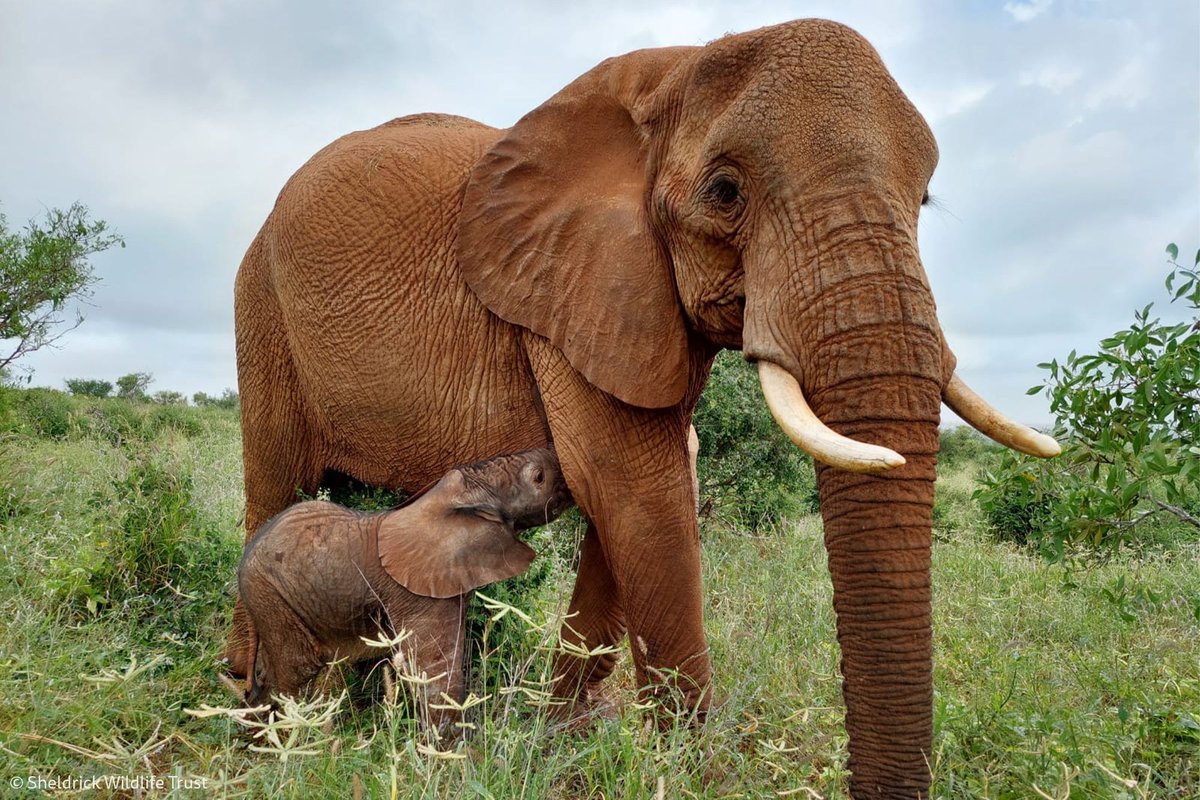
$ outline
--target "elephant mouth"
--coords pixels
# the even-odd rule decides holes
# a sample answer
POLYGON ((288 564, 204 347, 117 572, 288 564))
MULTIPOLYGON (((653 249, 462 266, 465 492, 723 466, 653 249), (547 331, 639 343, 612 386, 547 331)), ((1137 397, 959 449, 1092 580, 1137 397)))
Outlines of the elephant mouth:
MULTIPOLYGON (((758 375, 767 405, 777 424, 795 444, 815 459, 829 465, 853 472, 878 473, 902 467, 906 459, 892 449, 858 441, 837 433, 824 424, 811 409, 796 378, 784 368, 769 360, 758 360, 758 375)), ((1000 444, 1017 451, 1042 458, 1054 457, 1061 452, 1061 447, 1053 438, 1008 418, 988 403, 954 373, 942 390, 942 401, 976 430, 1000 444)))

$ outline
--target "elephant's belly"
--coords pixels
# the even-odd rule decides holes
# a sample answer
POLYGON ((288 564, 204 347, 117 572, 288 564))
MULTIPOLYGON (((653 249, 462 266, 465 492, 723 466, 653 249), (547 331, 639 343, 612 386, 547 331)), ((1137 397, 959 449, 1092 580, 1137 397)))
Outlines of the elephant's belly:
POLYGON ((348 137, 314 159, 285 190, 286 202, 277 207, 275 289, 285 321, 305 414, 320 443, 325 466, 371 484, 415 491, 459 463, 547 444, 532 375, 515 329, 490 314, 465 285, 454 257, 459 197, 470 168, 499 132, 464 120, 437 123, 392 125, 348 137))
POLYGON ((417 491, 456 464, 544 445, 547 439, 530 370, 514 329, 489 314, 462 285, 421 288, 411 286, 399 294, 410 302, 384 305, 365 301, 353 316, 362 324, 355 337, 320 337, 321 323, 333 323, 333 319, 312 319, 314 336, 306 345, 300 379, 327 468, 343 472, 369 484, 417 491))
POLYGON ((446 343, 427 342, 406 352, 373 352, 374 363, 390 365, 379 374, 364 380, 365 367, 356 374, 359 391, 352 395, 333 391, 318 411, 328 466, 370 484, 416 491, 443 475, 453 465, 547 444, 545 428, 535 402, 532 377, 524 360, 506 353, 499 359, 494 352, 501 345, 481 343, 478 352, 446 343))

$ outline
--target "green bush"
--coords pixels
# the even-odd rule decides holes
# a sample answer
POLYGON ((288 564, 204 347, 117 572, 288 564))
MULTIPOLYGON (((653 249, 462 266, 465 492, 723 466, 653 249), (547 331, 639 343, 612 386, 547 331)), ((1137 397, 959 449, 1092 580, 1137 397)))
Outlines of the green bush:
POLYGON ((72 413, 74 407, 68 395, 58 390, 43 388, 30 388, 21 392, 18 410, 19 423, 31 434, 48 438, 64 438, 72 431, 72 413))
POLYGON ((183 393, 171 390, 161 390, 154 393, 150 398, 151 402, 162 405, 187 405, 187 398, 183 393))
POLYGON ((22 391, 14 387, 7 386, 0 382, 0 433, 18 431, 20 427, 18 409, 21 402, 22 391))
POLYGON ((48 208, 42 221, 31 220, 22 231, 8 231, 5 214, 0 213, 0 371, 7 371, 15 362, 31 353, 50 346, 83 321, 82 313, 75 311, 75 324, 54 332, 65 320, 61 315, 71 302, 89 298, 96 280, 89 258, 116 245, 125 246, 121 236, 108 232, 107 222, 89 220, 89 210, 79 202, 65 210, 48 208))
POLYGON ((960 425, 949 429, 944 429, 939 432, 939 452, 938 459, 939 465, 952 469, 969 464, 980 466, 996 461, 1005 448, 993 442, 967 425, 960 425))
MULTIPOLYGON (((977 494, 986 521, 994 537, 1000 541, 1008 541, 1019 545, 1042 544, 1042 534, 1053 527, 1062 503, 1061 490, 1048 470, 1036 462, 1023 462, 1024 469, 1018 469, 1016 460, 1006 455, 998 473, 987 472, 981 479, 982 488, 977 494)), ((1045 542, 1052 547, 1054 542, 1045 542)))
POLYGON ((147 402, 147 389, 153 381, 152 373, 134 372, 119 377, 116 382, 118 396, 130 401, 147 402))
POLYGON ((1029 393, 1046 392, 1056 421, 1054 434, 1065 446, 1060 458, 1045 463, 1007 452, 995 470, 986 473, 976 494, 998 537, 1038 543, 1043 551, 1058 559, 1071 552, 1107 553, 1126 545, 1144 546, 1141 533, 1155 529, 1149 541, 1163 542, 1163 519, 1182 536, 1194 538, 1200 530, 1200 290, 1200 251, 1191 269, 1177 264, 1178 248, 1169 245, 1170 269, 1165 284, 1172 304, 1182 300, 1192 319, 1170 324, 1150 316, 1152 304, 1135 312, 1133 325, 1101 341, 1095 354, 1070 353, 1061 364, 1057 359, 1040 365, 1050 376, 1029 393))
POLYGON ((152 437, 166 431, 174 431, 188 437, 194 437, 200 435, 204 430, 204 426, 195 410, 182 405, 169 404, 155 407, 146 414, 144 425, 148 433, 152 437))
POLYGON ((107 441, 115 446, 144 437, 146 431, 143 422, 143 414, 129 402, 122 398, 105 398, 88 406, 85 413, 87 420, 87 434, 107 441))
POLYGON ((58 563, 49 580, 50 588, 69 604, 85 605, 93 613, 101 607, 117 606, 132 598, 147 597, 174 589, 173 595, 195 584, 203 589, 207 576, 222 569, 221 564, 231 559, 221 556, 218 538, 201 523, 192 499, 193 481, 189 470, 150 450, 134 450, 126 472, 112 479, 109 486, 95 493, 90 502, 94 520, 82 547, 58 563))
POLYGON ((814 469, 810 458, 795 446, 778 427, 767 408, 754 370, 737 352, 722 352, 715 360, 709 382, 696 409, 693 421, 700 441, 699 471, 702 509, 734 518, 755 529, 768 525, 777 518, 792 513, 809 513, 817 510, 818 504, 814 469))
POLYGON ((203 392, 197 392, 193 394, 192 400, 195 405, 199 407, 215 407, 230 410, 237 410, 240 406, 240 398, 238 392, 228 388, 226 388, 220 396, 211 396, 203 392))
POLYGON ((337 504, 360 511, 369 512, 383 511, 402 505, 408 498, 408 493, 369 486, 351 478, 347 478, 344 483, 327 487, 328 499, 337 504))
MULTIPOLYGON (((17 463, 17 456, 0 440, 0 532, 7 520, 29 513, 31 508, 28 498, 28 492, 24 483, 24 476, 17 463)), ((0 390, 0 402, 3 402, 2 390, 0 390)))
POLYGON ((96 379, 66 379, 65 384, 72 395, 96 398, 108 397, 114 389, 112 382, 96 379))

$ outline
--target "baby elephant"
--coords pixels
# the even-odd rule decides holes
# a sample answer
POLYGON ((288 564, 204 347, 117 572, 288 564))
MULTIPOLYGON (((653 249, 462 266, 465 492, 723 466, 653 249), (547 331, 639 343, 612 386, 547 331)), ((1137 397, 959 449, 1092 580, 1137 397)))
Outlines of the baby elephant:
MULTIPOLYGON (((420 671, 439 678, 425 688, 426 697, 436 701, 442 691, 459 700, 463 689, 465 614, 470 592, 478 587, 524 573, 536 554, 514 534, 553 520, 573 503, 553 451, 540 448, 457 467, 400 508, 380 513, 358 513, 327 502, 311 501, 295 504, 263 525, 247 545, 238 573, 239 594, 253 624, 246 701, 255 706, 275 692, 296 695, 328 662, 339 659, 356 661, 383 656, 359 638, 404 630, 412 632, 400 647, 420 671)), ((431 722, 440 725, 452 718, 450 714, 431 712, 431 722)))

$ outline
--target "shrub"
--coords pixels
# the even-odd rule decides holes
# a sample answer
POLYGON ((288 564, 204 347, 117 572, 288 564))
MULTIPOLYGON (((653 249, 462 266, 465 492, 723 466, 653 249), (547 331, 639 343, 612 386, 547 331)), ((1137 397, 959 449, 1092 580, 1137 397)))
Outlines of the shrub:
POLYGON ((67 436, 72 428, 72 416, 73 406, 68 396, 63 392, 57 390, 42 388, 32 388, 21 391, 17 414, 20 423, 32 434, 47 438, 62 438, 67 436))
POLYGON ((715 509, 737 518, 752 528, 758 528, 787 513, 816 511, 817 507, 815 475, 811 459, 790 442, 774 421, 765 403, 754 370, 737 352, 722 352, 714 362, 709 382, 696 409, 694 420, 700 443, 699 470, 703 508, 710 512, 715 509))
POLYGON ((160 390, 153 395, 150 399, 154 403, 162 405, 187 405, 187 399, 185 395, 179 392, 170 390, 160 390))
POLYGON ((86 411, 88 423, 88 433, 108 441, 115 446, 144 437, 145 431, 142 413, 127 401, 122 398, 105 398, 89 406, 86 411))
POLYGON ((65 384, 72 395, 85 397, 100 398, 108 397, 113 389, 113 384, 108 381, 93 379, 77 379, 66 379, 65 384))
POLYGON ((126 400, 143 402, 147 399, 146 391, 153 380, 152 373, 135 372, 124 375, 118 378, 116 382, 118 395, 126 400))
POLYGON ((983 488, 975 494, 980 499, 985 519, 996 539, 1021 545, 1042 543, 1042 533, 1053 527, 1062 499, 1061 491, 1042 465, 1034 462, 1024 462, 1025 469, 1017 469, 1016 460, 1006 454, 998 474, 986 473, 981 480, 983 488))
POLYGON ((4 370, 24 356, 51 345, 83 321, 82 315, 77 310, 75 324, 55 333, 54 329, 64 321, 60 315, 71 301, 88 299, 96 279, 88 258, 115 245, 125 246, 122 237, 108 231, 107 223, 102 220, 90 221, 88 209, 79 202, 65 210, 48 208, 42 222, 30 220, 23 232, 9 232, 5 215, 0 214, 0 346, 0 370, 4 370))
POLYGON ((988 464, 998 459, 1004 448, 988 439, 967 425, 961 425, 948 429, 944 429, 939 432, 939 466, 954 468, 969 464, 982 465, 988 464))
POLYGON ((403 504, 408 498, 408 493, 369 486, 349 477, 326 486, 330 501, 346 507, 365 512, 385 511, 403 504))
POLYGON ((167 404, 155 407, 147 413, 144 419, 144 426, 149 435, 156 436, 166 431, 174 431, 188 437, 194 437, 200 435, 205 428, 194 410, 182 405, 167 404))
POLYGON ((220 396, 211 396, 203 392, 197 392, 193 395, 192 400, 195 405, 201 407, 215 407, 230 410, 237 410, 240 406, 240 398, 239 393, 227 387, 220 396))
POLYGON ((1044 551, 1060 559, 1068 550, 1105 551, 1135 542, 1134 533, 1151 519, 1165 514, 1196 532, 1200 524, 1200 374, 1200 251, 1191 269, 1177 264, 1178 248, 1168 246, 1171 267, 1165 282, 1172 303, 1182 300, 1193 318, 1172 325, 1150 317, 1151 304, 1136 312, 1133 325, 1101 341, 1097 353, 1080 355, 1073 350, 1063 363, 1054 360, 1040 365, 1050 376, 1029 393, 1046 392, 1056 419, 1055 434, 1065 445, 1060 458, 1044 463, 1008 452, 995 471, 986 473, 977 495, 998 537, 1040 542, 1044 551))
POLYGON ((20 426, 18 411, 22 394, 21 390, 0 383, 0 432, 14 431, 19 430, 20 426))
POLYGON ((197 581, 202 588, 209 573, 218 567, 213 534, 201 525, 192 500, 193 481, 189 470, 149 451, 136 451, 124 475, 115 477, 106 490, 94 493, 91 503, 95 518, 83 547, 58 565, 49 582, 52 589, 66 602, 84 604, 93 613, 102 606, 118 605, 131 598, 153 595, 174 586, 179 591, 197 581))

